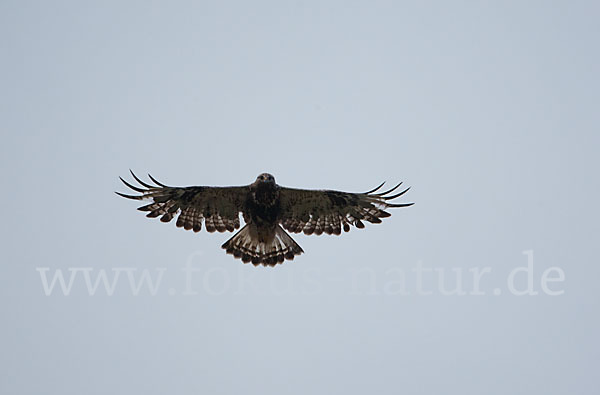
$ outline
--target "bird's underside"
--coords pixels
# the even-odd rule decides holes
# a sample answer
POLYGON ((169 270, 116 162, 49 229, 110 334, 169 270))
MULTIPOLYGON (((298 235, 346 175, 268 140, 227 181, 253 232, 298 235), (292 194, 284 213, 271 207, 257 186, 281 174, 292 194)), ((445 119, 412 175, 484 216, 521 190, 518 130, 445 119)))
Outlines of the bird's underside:
POLYGON ((136 200, 152 200, 137 210, 148 212, 147 217, 160 217, 161 222, 168 222, 177 217, 176 226, 199 233, 203 223, 208 232, 231 232, 240 228, 240 212, 245 220, 245 226, 221 246, 230 254, 246 263, 250 262, 255 265, 274 266, 304 252, 285 230, 293 233, 341 235, 342 230, 348 232, 351 226, 364 229, 364 221, 376 223, 391 215, 384 209, 410 206, 414 203, 393 204, 389 201, 406 193, 410 188, 391 195, 402 183, 384 192, 377 192, 383 187, 383 183, 374 189, 363 193, 353 193, 325 190, 307 190, 282 187, 276 184, 272 175, 265 173, 259 175, 254 183, 245 186, 225 187, 192 186, 188 187, 169 187, 148 176, 154 185, 144 182, 131 172, 132 176, 141 186, 135 186, 120 178, 123 183, 141 195, 128 195, 116 192, 119 196, 136 200))

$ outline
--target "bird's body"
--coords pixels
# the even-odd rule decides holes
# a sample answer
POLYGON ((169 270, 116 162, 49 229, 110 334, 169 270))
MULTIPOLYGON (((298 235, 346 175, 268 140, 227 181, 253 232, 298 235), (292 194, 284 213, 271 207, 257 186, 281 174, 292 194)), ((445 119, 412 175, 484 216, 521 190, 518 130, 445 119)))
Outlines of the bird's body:
POLYGON ((279 186, 273 181, 266 181, 260 178, 271 176, 262 174, 254 183, 250 185, 248 198, 246 200, 246 209, 244 212, 244 220, 247 222, 251 221, 258 225, 264 225, 275 224, 280 214, 280 199, 279 186))
POLYGON ((239 212, 244 218, 245 226, 221 246, 229 253, 245 262, 251 262, 255 265, 273 266, 302 253, 302 249, 283 228, 293 233, 318 234, 341 234, 341 230, 349 231, 350 224, 363 229, 362 219, 374 223, 380 223, 383 218, 391 215, 382 209, 389 207, 405 207, 413 204, 392 204, 387 201, 405 194, 408 189, 392 196, 386 196, 397 188, 400 184, 388 191, 374 194, 383 184, 371 191, 359 194, 336 191, 292 189, 277 185, 273 176, 267 173, 260 174, 254 183, 239 187, 169 187, 160 183, 150 176, 155 186, 143 182, 132 173, 135 180, 147 189, 134 186, 121 179, 128 187, 143 194, 135 196, 116 193, 122 196, 134 200, 153 199, 152 203, 138 208, 142 211, 148 211, 147 217, 160 217, 161 221, 168 222, 178 215, 176 226, 200 232, 203 221, 208 232, 232 231, 240 227, 239 212))

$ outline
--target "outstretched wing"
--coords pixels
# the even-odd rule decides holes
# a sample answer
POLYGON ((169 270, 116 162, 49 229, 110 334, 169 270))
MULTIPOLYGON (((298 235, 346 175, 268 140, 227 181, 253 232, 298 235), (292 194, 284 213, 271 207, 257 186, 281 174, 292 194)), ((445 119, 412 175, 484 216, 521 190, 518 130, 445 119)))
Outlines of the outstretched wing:
POLYGON ((168 222, 178 215, 175 226, 196 232, 201 230, 203 220, 208 232, 220 231, 218 232, 233 231, 240 227, 239 213, 243 211, 244 205, 248 191, 248 187, 211 187, 201 186, 179 187, 169 187, 155 180, 152 176, 148 175, 156 185, 151 185, 144 182, 131 172, 132 176, 143 188, 132 185, 120 177, 121 181, 127 186, 142 195, 128 195, 116 192, 120 196, 130 199, 138 200, 151 199, 151 203, 138 208, 138 210, 149 212, 146 216, 151 218, 160 217, 161 222, 168 222))
POLYGON ((342 227, 346 233, 350 230, 350 224, 359 228, 364 228, 363 220, 373 223, 380 223, 382 218, 389 217, 391 214, 383 210, 390 208, 410 206, 415 203, 393 204, 389 201, 406 193, 410 188, 394 195, 388 195, 397 189, 402 183, 387 191, 380 193, 376 193, 383 185, 383 183, 376 188, 364 193, 351 193, 338 191, 320 190, 305 190, 281 187, 280 191, 281 211, 281 222, 283 227, 290 232, 297 233, 303 232, 308 235, 315 233, 319 235, 323 233, 340 235, 342 227))

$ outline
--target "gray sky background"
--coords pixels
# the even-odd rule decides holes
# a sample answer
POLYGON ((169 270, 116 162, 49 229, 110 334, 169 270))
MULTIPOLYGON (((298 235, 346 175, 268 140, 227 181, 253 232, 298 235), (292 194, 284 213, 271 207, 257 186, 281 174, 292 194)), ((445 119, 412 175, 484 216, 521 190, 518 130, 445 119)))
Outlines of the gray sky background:
MULTIPOLYGON (((2 234, 0 392, 7 394, 321 393, 532 394, 589 393, 595 387, 598 361, 599 196, 599 6, 592 1, 418 2, 339 2, 39 2, 4 1, 0 2, 1 88, 2 234), (252 182, 261 171, 272 172, 281 186, 366 191, 384 180, 413 186, 403 200, 417 202, 413 207, 397 210, 382 224, 335 237, 294 235, 307 254, 274 269, 243 265, 219 249, 230 234, 191 233, 143 217, 136 204, 113 195, 129 168, 172 185, 240 185, 252 182), (122 277, 111 297, 102 289, 90 297, 80 277, 69 295, 44 293, 38 268, 61 269, 90 267, 94 272, 122 267, 165 271, 156 296, 144 289, 134 297, 122 277), (437 290, 435 271, 424 282, 433 295, 417 294, 413 269, 419 265, 443 270, 452 288, 451 268, 462 269, 465 291, 471 291, 470 268, 491 268, 480 286, 486 295, 446 296, 437 290), (533 250, 535 296, 514 296, 506 289, 509 271, 527 264, 526 250, 533 250), (541 273, 552 266, 565 272, 565 280, 551 285, 565 294, 548 296, 540 288, 541 273), (192 276, 195 296, 184 295, 183 268, 188 261, 200 271, 192 276), (390 287, 400 270, 405 271, 407 294, 395 294, 390 287)), ((516 287, 526 287, 522 272, 516 287)))

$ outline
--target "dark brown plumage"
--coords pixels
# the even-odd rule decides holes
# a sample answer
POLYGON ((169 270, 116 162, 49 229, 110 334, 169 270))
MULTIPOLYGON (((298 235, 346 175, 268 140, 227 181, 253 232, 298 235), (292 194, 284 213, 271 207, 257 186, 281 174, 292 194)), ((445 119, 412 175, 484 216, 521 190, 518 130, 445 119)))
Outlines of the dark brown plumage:
POLYGON ((339 235, 343 231, 348 232, 351 226, 364 229, 364 221, 379 223, 390 214, 384 209, 410 206, 414 203, 393 204, 388 201, 404 195, 410 188, 390 196, 402 183, 384 192, 376 193, 383 187, 383 183, 373 190, 363 193, 353 193, 325 190, 306 190, 282 187, 276 184, 273 176, 267 173, 260 174, 254 183, 246 186, 222 187, 193 186, 187 187, 169 187, 149 176, 154 185, 143 182, 131 171, 133 177, 142 187, 135 186, 120 178, 124 184, 142 195, 128 195, 116 192, 120 196, 135 200, 152 199, 151 203, 137 209, 148 212, 147 217, 160 217, 161 222, 168 222, 177 217, 176 226, 199 233, 203 222, 208 232, 231 232, 240 227, 239 212, 244 217, 245 226, 221 246, 230 254, 246 263, 251 262, 255 265, 273 266, 302 253, 302 249, 286 232, 322 235, 323 233, 339 235))

